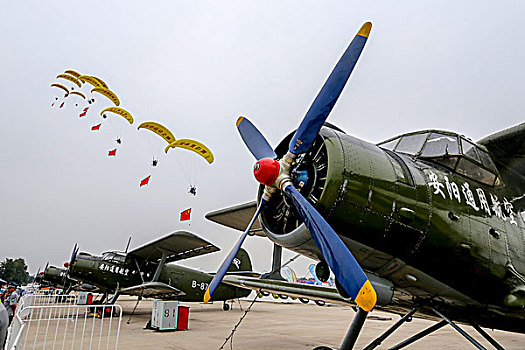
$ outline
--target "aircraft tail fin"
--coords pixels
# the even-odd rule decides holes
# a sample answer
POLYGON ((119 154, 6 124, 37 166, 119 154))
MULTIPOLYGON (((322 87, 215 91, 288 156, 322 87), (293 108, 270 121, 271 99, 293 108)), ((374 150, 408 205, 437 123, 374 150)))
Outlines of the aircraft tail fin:
POLYGON ((232 273, 241 272, 252 271, 252 266, 250 258, 248 254, 245 250, 241 248, 234 259, 227 272, 232 273))

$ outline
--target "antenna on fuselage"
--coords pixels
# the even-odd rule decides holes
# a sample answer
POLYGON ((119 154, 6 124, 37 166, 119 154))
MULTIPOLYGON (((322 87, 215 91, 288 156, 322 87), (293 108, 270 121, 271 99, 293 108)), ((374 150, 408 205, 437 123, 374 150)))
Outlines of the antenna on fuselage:
POLYGON ((128 250, 132 237, 130 236, 127 243, 126 250, 125 248, 125 253, 129 252, 128 251, 128 250))

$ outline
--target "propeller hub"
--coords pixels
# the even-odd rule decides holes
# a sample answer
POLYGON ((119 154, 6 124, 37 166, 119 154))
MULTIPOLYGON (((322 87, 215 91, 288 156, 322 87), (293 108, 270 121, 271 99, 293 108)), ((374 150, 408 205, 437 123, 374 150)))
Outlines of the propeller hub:
POLYGON ((273 159, 269 158, 263 158, 258 161, 254 166, 254 175, 257 180, 261 183, 267 186, 271 186, 276 180, 279 175, 280 170, 280 166, 279 162, 273 159))

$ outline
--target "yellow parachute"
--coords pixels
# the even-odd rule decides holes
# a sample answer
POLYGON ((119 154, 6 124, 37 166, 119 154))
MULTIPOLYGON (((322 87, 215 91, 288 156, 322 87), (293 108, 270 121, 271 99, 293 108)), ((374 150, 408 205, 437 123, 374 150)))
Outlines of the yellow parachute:
POLYGON ((81 74, 73 70, 66 70, 64 73, 68 74, 72 76, 73 76, 78 79, 81 75, 81 74))
POLYGON ((169 144, 170 144, 176 140, 173 134, 165 127, 158 123, 154 122, 142 122, 138 127, 138 129, 144 128, 149 130, 155 133, 164 139, 169 144))
POLYGON ((198 154, 206 160, 210 164, 214 162, 214 157, 210 149, 203 144, 197 141, 188 139, 180 139, 171 143, 165 148, 166 154, 170 148, 174 148, 178 147, 186 149, 194 152, 198 154))
POLYGON ((57 83, 53 83, 52 85, 51 83, 51 87, 56 87, 61 89, 65 91, 67 95, 69 95, 69 91, 66 87, 62 85, 57 83))
POLYGON ((79 96, 83 98, 84 99, 86 99, 85 95, 80 92, 76 91, 71 91, 70 95, 71 94, 74 94, 79 96))
POLYGON ((109 89, 107 84, 104 81, 97 77, 93 76, 90 76, 94 79, 99 83, 101 87, 108 89, 109 89))
POLYGON ((70 75, 66 74, 60 74, 55 78, 60 78, 65 79, 72 82, 78 86, 80 88, 82 84, 80 82, 78 79, 70 75))
POLYGON ((86 75, 82 75, 77 78, 84 83, 90 83, 92 86, 97 87, 103 87, 99 81, 100 80, 98 80, 91 76, 86 75))
POLYGON ((115 93, 114 94, 111 90, 101 87, 96 87, 91 90, 92 94, 93 92, 97 92, 101 94, 109 99, 117 106, 119 106, 120 102, 118 98, 115 93))
POLYGON ((124 118, 131 124, 134 122, 133 118, 129 112, 121 108, 117 107, 110 107, 101 111, 100 113, 101 117, 105 112, 111 112, 121 116, 124 118))

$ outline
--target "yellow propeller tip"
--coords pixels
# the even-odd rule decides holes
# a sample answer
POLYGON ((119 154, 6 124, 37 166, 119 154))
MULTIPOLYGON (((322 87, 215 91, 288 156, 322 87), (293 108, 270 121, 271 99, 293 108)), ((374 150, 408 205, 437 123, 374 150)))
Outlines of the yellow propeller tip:
POLYGON ((236 126, 237 127, 238 127, 240 123, 241 123, 244 118, 245 117, 241 116, 237 119, 236 126))
POLYGON ((371 22, 367 22, 363 24, 361 28, 357 34, 357 35, 362 36, 367 38, 368 37, 372 27, 372 23, 371 22))
POLYGON ((375 305, 377 301, 377 296, 375 291, 369 280, 366 281, 361 288, 354 301, 365 311, 369 312, 368 311, 372 310, 375 305))
POLYGON ((208 288, 205 293, 204 298, 204 303, 206 304, 211 298, 209 291, 209 288, 208 288))

